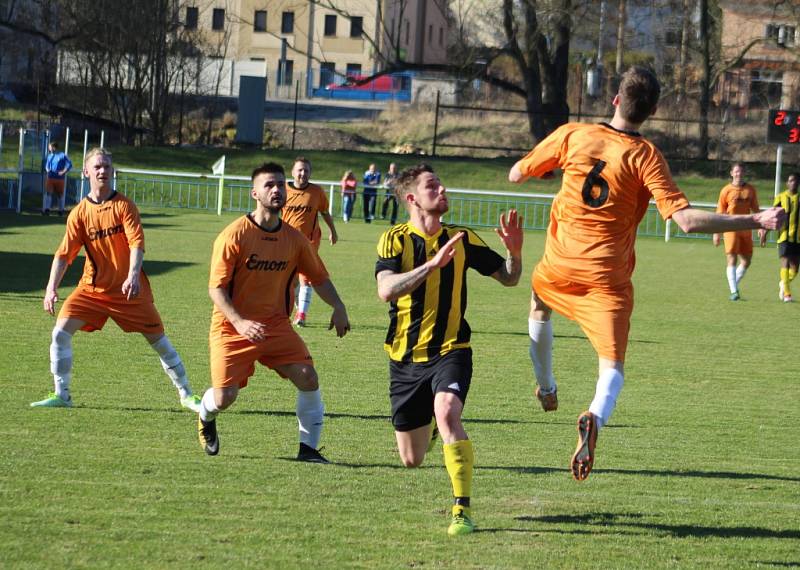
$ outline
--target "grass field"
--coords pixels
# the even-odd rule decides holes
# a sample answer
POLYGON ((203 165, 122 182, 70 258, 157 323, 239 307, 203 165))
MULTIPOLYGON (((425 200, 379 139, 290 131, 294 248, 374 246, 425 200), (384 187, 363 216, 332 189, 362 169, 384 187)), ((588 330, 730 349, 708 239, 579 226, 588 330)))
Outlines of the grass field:
MULTIPOLYGON (((342 242, 333 247, 323 243, 322 255, 348 308, 354 330, 342 340, 325 329, 329 309, 316 298, 304 336, 317 362, 326 403, 326 425, 322 442, 332 465, 297 464, 293 389, 274 374, 261 368, 233 408, 219 417, 221 455, 207 458, 197 443, 194 415, 179 409, 176 395, 153 353, 139 335, 125 335, 111 323, 100 333, 76 335, 72 410, 28 408, 52 388, 47 356, 53 319, 43 312, 40 304, 51 258, 64 230, 60 219, 2 214, 0 220, 0 323, 3 345, 0 368, 5 390, 0 406, 4 444, 0 460, 0 568, 201 568, 224 567, 289 568, 783 568, 800 566, 800 479, 795 440, 799 393, 794 354, 800 306, 777 302, 777 259, 773 249, 757 250, 738 303, 728 302, 723 252, 699 240, 639 240, 634 314, 624 390, 611 425, 600 433, 595 469, 586 483, 573 482, 567 469, 575 438, 574 419, 592 400, 597 360, 579 327, 557 316, 554 354, 561 408, 546 416, 535 403, 527 347, 527 285, 505 290, 492 280, 471 274, 469 319, 474 331, 475 373, 464 422, 476 449, 473 510, 479 532, 456 541, 445 536, 451 491, 439 448, 418 471, 400 468, 388 415, 387 360, 381 345, 387 323, 386 306, 377 299, 372 273, 380 225, 338 224, 342 242)), ((197 392, 209 383, 207 336, 211 305, 205 290, 212 239, 234 217, 177 211, 143 211, 148 246, 145 264, 169 335, 183 357, 197 392)), ((543 233, 528 233, 524 253, 526 275, 543 249, 543 233)), ((64 297, 76 282, 81 264, 75 263, 60 290, 64 297)))

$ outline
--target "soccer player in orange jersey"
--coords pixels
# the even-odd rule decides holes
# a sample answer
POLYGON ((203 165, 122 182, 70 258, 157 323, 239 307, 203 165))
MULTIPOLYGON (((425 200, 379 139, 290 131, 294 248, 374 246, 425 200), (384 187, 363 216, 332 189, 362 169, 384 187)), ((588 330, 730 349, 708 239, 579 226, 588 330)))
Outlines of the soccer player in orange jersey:
POLYGON ((553 330, 550 320, 552 310, 578 322, 589 339, 599 358, 599 373, 595 396, 589 408, 578 417, 578 444, 570 466, 574 478, 580 481, 588 477, 593 465, 598 430, 608 423, 623 385, 623 368, 634 296, 631 278, 635 263, 634 248, 636 229, 652 197, 664 219, 672 218, 684 232, 710 233, 761 228, 774 229, 784 222, 785 212, 779 207, 748 215, 727 215, 694 209, 673 181, 667 163, 656 147, 637 132, 642 123, 655 112, 661 88, 654 74, 640 67, 633 67, 623 75, 618 94, 613 98, 614 115, 610 123, 593 124, 570 123, 559 127, 512 167, 508 179, 519 184, 531 177, 545 177, 557 168, 563 171, 562 187, 553 201, 544 255, 532 274, 532 293, 529 319, 530 353, 537 382, 536 395, 545 411, 557 410, 557 388, 552 369, 553 330))
MULTIPOLYGON (((309 182, 311 171, 311 163, 306 157, 296 157, 292 170, 293 181, 288 184, 286 194, 286 204, 282 211, 282 218, 288 224, 297 229, 311 241, 314 247, 318 251, 321 239, 321 230, 318 223, 318 216, 322 217, 329 229, 329 240, 332 246, 339 240, 332 217, 329 212, 329 202, 325 193, 318 185, 309 182)), ((294 321, 295 326, 305 326, 306 319, 312 296, 312 286, 304 273, 298 274, 299 286, 297 297, 297 310, 294 321)))
POLYGON ((31 407, 71 407, 73 403, 70 393, 72 358, 72 337, 78 329, 90 332, 102 329, 108 318, 114 320, 124 332, 140 332, 158 354, 163 368, 178 391, 182 407, 199 411, 199 398, 193 395, 180 357, 165 334, 161 318, 154 304, 149 282, 142 269, 144 246, 144 236, 138 210, 134 203, 112 189, 113 170, 111 153, 102 148, 93 148, 87 153, 84 163, 84 173, 90 183, 90 192, 68 215, 65 235, 54 257, 44 299, 44 310, 54 315, 58 296, 57 289, 68 267, 83 247, 86 253, 83 275, 78 285, 62 306, 53 332, 50 353, 51 370, 54 376, 55 390, 46 399, 32 403, 31 407))
MULTIPOLYGON (((726 274, 730 291, 730 300, 735 301, 740 299, 739 285, 751 263, 753 248, 752 231, 746 230, 742 231, 724 233, 724 238, 726 257, 726 274)), ((734 163, 730 171, 731 183, 723 187, 720 193, 716 211, 722 213, 738 215, 751 213, 760 211, 755 187, 744 181, 745 168, 742 163, 734 163)), ((766 245, 766 230, 759 229, 760 246, 766 245)), ((713 234, 713 245, 718 246, 720 242, 719 232, 713 234)))
POLYGON ((253 171, 251 196, 256 200, 256 210, 226 226, 214 243, 208 291, 214 305, 209 339, 212 387, 205 392, 201 402, 198 424, 200 443, 210 456, 220 452, 215 417, 231 405, 254 372, 256 362, 275 370, 279 375, 290 380, 298 390, 296 408, 300 434, 298 460, 327 463, 317 449, 323 424, 323 407, 317 374, 309 351, 289 321, 293 286, 297 271, 305 273, 321 298, 333 308, 330 325, 341 338, 350 328, 346 310, 312 244, 300 232, 281 220, 280 212, 286 201, 286 187, 284 169, 276 163, 266 163, 253 171))

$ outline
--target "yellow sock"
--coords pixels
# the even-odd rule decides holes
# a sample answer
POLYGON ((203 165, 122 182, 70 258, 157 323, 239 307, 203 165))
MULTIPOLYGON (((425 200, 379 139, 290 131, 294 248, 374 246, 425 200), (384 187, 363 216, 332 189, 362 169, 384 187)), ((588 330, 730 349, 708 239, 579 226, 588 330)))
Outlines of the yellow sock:
POLYGON ((784 295, 789 296, 791 295, 790 288, 789 288, 792 277, 792 271, 787 268, 781 268, 780 271, 781 282, 783 283, 784 295))
POLYGON ((474 460, 473 446, 470 440, 462 440, 449 444, 444 444, 443 448, 445 465, 451 480, 454 497, 470 497, 474 460))
POLYGON ((796 277, 797 273, 796 271, 790 268, 787 269, 788 273, 788 280, 791 281, 796 277))

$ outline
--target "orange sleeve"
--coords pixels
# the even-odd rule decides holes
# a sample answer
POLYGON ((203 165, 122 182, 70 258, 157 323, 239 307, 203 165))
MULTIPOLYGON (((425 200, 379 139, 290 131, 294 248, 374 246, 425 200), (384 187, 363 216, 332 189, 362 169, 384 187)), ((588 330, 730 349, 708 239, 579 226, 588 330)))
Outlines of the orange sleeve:
POLYGON ((209 289, 216 288, 226 288, 233 277, 236 262, 239 252, 239 244, 233 240, 228 232, 223 232, 217 238, 214 243, 210 266, 209 289))
POLYGON ((326 192, 320 188, 320 201, 318 211, 322 213, 329 213, 329 201, 326 192))
POLYGON ((66 232, 58 248, 55 253, 56 257, 66 258, 68 264, 72 263, 79 253, 84 241, 84 237, 85 233, 83 225, 79 219, 79 209, 74 209, 68 217, 66 225, 66 232))
POLYGON ((138 209, 132 202, 126 201, 122 211, 124 228, 128 243, 129 249, 142 249, 144 252, 144 234, 138 209))
POLYGON ((727 184, 720 192, 717 205, 716 212, 719 213, 727 213, 727 184))
POLYGON ((544 139, 538 144, 524 157, 520 160, 520 170, 523 175, 531 177, 540 177, 556 168, 560 167, 564 149, 564 142, 569 130, 570 125, 563 125, 544 139))
POLYGON ((760 211, 760 208, 757 195, 757 192, 755 188, 751 186, 752 192, 751 210, 754 214, 760 211))
POLYGON ((668 165, 663 156, 657 149, 653 148, 653 153, 644 161, 642 172, 643 182, 655 201, 660 214, 665 220, 670 218, 676 212, 690 206, 689 202, 685 195, 676 185, 671 175, 668 165))
POLYGON ((298 270, 308 278, 312 285, 320 284, 329 278, 328 272, 319 256, 315 250, 311 242, 304 238, 297 240, 298 246, 298 255, 297 264, 298 270))

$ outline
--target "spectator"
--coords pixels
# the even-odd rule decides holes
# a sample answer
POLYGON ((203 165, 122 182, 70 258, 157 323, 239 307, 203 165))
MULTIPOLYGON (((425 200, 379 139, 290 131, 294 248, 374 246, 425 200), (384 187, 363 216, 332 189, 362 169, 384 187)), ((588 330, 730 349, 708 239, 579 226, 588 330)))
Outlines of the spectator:
POLYGON ((48 153, 45 162, 46 179, 45 184, 45 193, 42 214, 46 216, 50 214, 50 208, 54 206, 53 199, 57 198, 58 207, 60 216, 63 216, 65 209, 65 179, 67 174, 72 168, 72 163, 65 153, 59 151, 59 146, 57 142, 53 141, 48 144, 48 153))
POLYGON ((395 194, 395 187, 398 175, 396 163, 390 163, 387 174, 384 180, 385 195, 382 206, 382 213, 381 218, 385 220, 387 215, 387 212, 390 202, 392 207, 392 211, 390 221, 390 225, 395 225, 397 220, 398 204, 395 194))
POLYGON ((364 186, 363 195, 363 203, 364 219, 366 223, 371 223, 375 215, 375 205, 377 193, 377 188, 381 183, 381 173, 376 168, 374 163, 369 165, 368 170, 364 173, 363 182, 364 186))
POLYGON ((341 187, 343 203, 343 222, 348 223, 351 218, 356 197, 357 184, 357 180, 352 170, 346 170, 341 181, 341 187))

